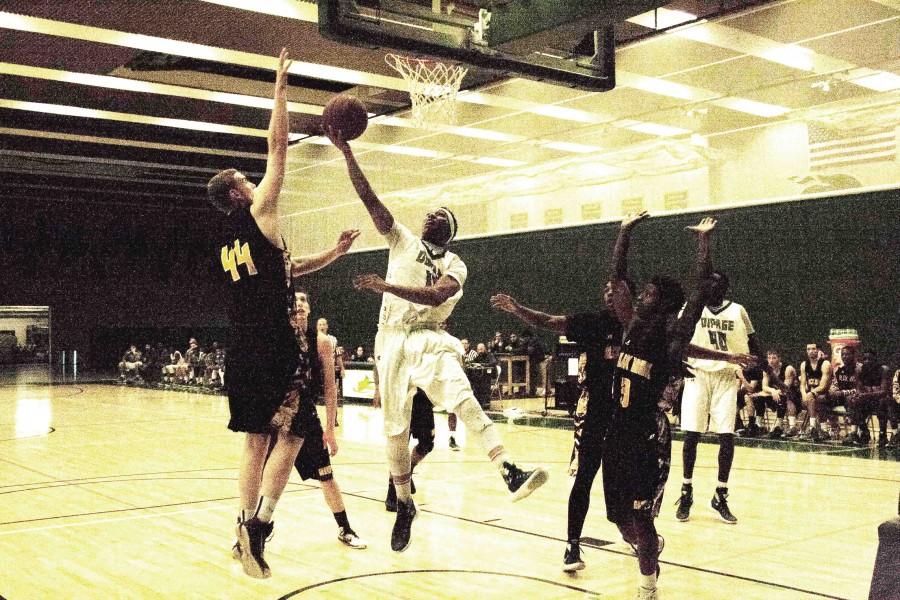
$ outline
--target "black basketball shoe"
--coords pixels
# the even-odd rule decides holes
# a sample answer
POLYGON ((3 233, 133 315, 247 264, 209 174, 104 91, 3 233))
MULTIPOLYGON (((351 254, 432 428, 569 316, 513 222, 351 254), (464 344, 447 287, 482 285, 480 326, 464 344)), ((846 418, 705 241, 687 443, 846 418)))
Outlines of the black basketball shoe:
POLYGON ((584 569, 585 565, 584 561, 581 559, 580 548, 580 543, 576 541, 577 542, 570 542, 567 544, 564 556, 564 563, 562 569, 565 572, 572 572, 584 569))
POLYGON ((240 556, 244 572, 248 575, 255 578, 267 578, 271 576, 270 569, 264 558, 264 546, 273 531, 274 522, 266 523, 255 517, 240 524, 238 528, 238 540, 240 547, 240 556))
POLYGON ((389 484, 387 494, 385 501, 385 507, 386 511, 391 512, 397 512, 397 502, 396 489, 392 481, 389 480, 389 484))
POLYGON ((738 520, 731 512, 727 503, 727 496, 728 498, 727 488, 721 488, 716 488, 715 496, 714 494, 710 505, 713 511, 717 513, 722 521, 729 524, 736 524, 738 520))
POLYGON ((397 500, 397 514, 391 537, 391 547, 394 552, 402 552, 407 549, 410 543, 412 522, 417 516, 417 510, 414 501, 410 498, 409 503, 397 500))
POLYGON ((692 484, 683 484, 681 490, 681 494, 679 498, 676 502, 677 507, 676 515, 676 519, 681 522, 687 522, 690 518, 690 510, 693 503, 692 490, 692 484))
POLYGON ((525 498, 542 485, 549 479, 549 473, 542 466, 530 471, 524 471, 520 469, 514 464, 507 462, 503 462, 502 476, 513 496, 511 501, 515 502, 525 498))

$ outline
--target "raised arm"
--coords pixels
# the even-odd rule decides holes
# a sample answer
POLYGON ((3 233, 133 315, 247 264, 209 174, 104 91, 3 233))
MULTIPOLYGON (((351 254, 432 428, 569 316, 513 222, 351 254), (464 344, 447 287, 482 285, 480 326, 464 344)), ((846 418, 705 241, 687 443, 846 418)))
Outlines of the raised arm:
MULTIPOLYGON (((702 349, 690 344, 696 325, 701 315, 703 307, 711 291, 711 283, 709 278, 710 266, 710 256, 709 237, 717 222, 711 218, 703 218, 698 225, 685 228, 696 233, 698 243, 697 262, 695 266, 695 273, 696 285, 680 315, 676 320, 670 330, 668 353, 670 361, 678 365, 683 359, 686 351, 690 346, 690 355, 699 358, 712 358, 708 356, 697 356, 696 351, 702 349)), ((728 353, 721 353, 727 356, 719 356, 718 360, 727 360, 728 353)))
POLYGON ((378 232, 384 236, 393 228, 394 218, 375 193, 361 169, 348 142, 343 139, 341 132, 328 128, 326 134, 332 142, 344 155, 347 165, 350 179, 359 197, 365 206, 378 232))
POLYGON ((540 312, 522 305, 512 297, 502 293, 491 296, 490 300, 491 306, 495 309, 509 313, 515 316, 524 322, 534 327, 550 330, 561 334, 565 333, 567 324, 565 316, 559 315, 551 315, 546 313, 540 312))
POLYGON ((360 234, 359 230, 354 229, 343 231, 340 235, 337 244, 331 249, 315 254, 292 258, 291 263, 291 267, 292 275, 296 277, 305 274, 321 269, 333 262, 341 256, 347 253, 354 242, 360 234))
POLYGON ((268 154, 265 175, 254 191, 251 212, 257 221, 270 219, 274 220, 277 216, 277 200, 281 190, 284 178, 289 128, 286 93, 287 75, 291 62, 288 58, 287 48, 283 48, 280 54, 275 83, 274 100, 268 131, 268 154))
POLYGON ((636 224, 648 217, 649 213, 645 211, 633 216, 629 215, 621 222, 611 258, 609 280, 612 286, 612 303, 613 311, 618 321, 624 325, 630 324, 633 315, 633 290, 629 290, 625 282, 627 275, 627 256, 629 248, 631 231, 636 224))
POLYGON ((388 293, 413 303, 431 306, 437 306, 443 303, 458 292, 461 287, 458 280, 445 274, 432 286, 402 286, 388 283, 378 275, 372 274, 366 274, 354 277, 354 287, 359 290, 367 290, 378 293, 388 293))

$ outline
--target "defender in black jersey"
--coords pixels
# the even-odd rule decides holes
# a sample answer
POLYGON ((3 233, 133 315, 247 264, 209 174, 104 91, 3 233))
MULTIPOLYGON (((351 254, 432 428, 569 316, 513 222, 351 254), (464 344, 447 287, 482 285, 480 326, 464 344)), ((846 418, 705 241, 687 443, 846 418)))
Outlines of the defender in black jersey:
MULTIPOLYGON (((622 280, 624 273, 615 269, 611 275, 614 288, 613 305, 619 321, 625 324, 625 334, 614 372, 612 392, 614 409, 606 440, 603 480, 608 519, 617 525, 625 541, 632 545, 638 557, 640 569, 639 598, 656 598, 656 582, 659 572, 658 560, 662 539, 656 532, 654 518, 658 515, 671 458, 671 437, 667 418, 657 407, 671 374, 682 371, 682 363, 710 289, 709 234, 715 226, 715 220, 706 218, 690 229, 698 235, 698 292, 693 294, 679 317, 672 322, 684 300, 683 291, 677 281, 665 276, 655 276, 644 288, 633 307, 630 293, 622 280)), ((743 364, 750 360, 749 356, 694 349, 691 356, 743 364)), ((637 221, 624 221, 617 240, 617 253, 620 246, 628 247, 630 227, 637 221)))
POLYGON ((268 131, 268 155, 265 175, 257 188, 237 169, 222 170, 208 182, 209 201, 227 216, 221 243, 215 250, 226 295, 231 331, 227 360, 229 407, 231 412, 230 429, 246 433, 239 474, 240 506, 238 536, 242 549, 241 558, 245 573, 256 578, 270 577, 269 568, 263 557, 265 540, 272 532, 271 517, 278 499, 282 493, 301 443, 299 438, 273 423, 297 365, 298 349, 288 318, 293 302, 291 277, 324 267, 347 251, 359 232, 355 230, 343 232, 336 247, 320 254, 291 259, 278 225, 277 202, 284 178, 289 128, 286 95, 287 73, 291 63, 284 48, 279 58, 274 88, 274 103, 268 131), (266 458, 271 434, 277 437, 268 462, 266 458))
POLYGON ((568 502, 567 544, 563 559, 563 571, 570 572, 586 568, 580 552, 580 539, 590 503, 590 492, 602 461, 604 441, 613 408, 611 395, 612 377, 622 335, 622 326, 612 312, 612 284, 607 282, 603 293, 604 309, 597 312, 589 312, 566 315, 554 315, 543 313, 522 305, 514 298, 505 294, 494 294, 490 300, 494 308, 512 314, 527 324, 565 335, 567 339, 576 343, 580 352, 578 378, 580 394, 574 416, 574 441, 569 471, 575 478, 568 502))

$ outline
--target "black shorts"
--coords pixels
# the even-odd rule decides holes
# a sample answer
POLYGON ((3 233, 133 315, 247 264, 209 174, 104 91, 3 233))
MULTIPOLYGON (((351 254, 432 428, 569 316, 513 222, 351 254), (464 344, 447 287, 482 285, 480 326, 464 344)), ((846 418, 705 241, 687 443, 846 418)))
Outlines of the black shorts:
POLYGON ((582 390, 574 417, 574 442, 570 460, 569 472, 571 476, 576 474, 580 463, 588 460, 595 464, 600 464, 602 457, 605 437, 608 429, 612 411, 611 399, 605 398, 590 398, 587 392, 582 390))
POLYGON ((655 518, 659 513, 665 485, 668 478, 671 459, 671 435, 668 420, 661 411, 625 420, 621 413, 617 414, 610 426, 606 442, 603 465, 603 484, 608 520, 618 523, 630 520, 636 511, 647 512, 655 518))
POLYGON ((333 477, 329 453, 323 439, 323 431, 313 399, 301 399, 299 405, 297 414, 292 424, 291 432, 304 440, 295 462, 296 469, 303 480, 314 479, 321 481, 327 481, 333 477))
POLYGON ((418 390, 413 398, 412 414, 410 424, 410 436, 426 446, 433 446, 435 435, 435 422, 432 402, 422 390, 418 390))
POLYGON ((285 394, 290 388, 291 378, 297 367, 299 350, 293 331, 285 319, 284 326, 232 326, 228 353, 226 359, 226 383, 231 417, 227 428, 235 431, 257 433, 267 433, 271 431, 270 421, 282 402, 285 394))

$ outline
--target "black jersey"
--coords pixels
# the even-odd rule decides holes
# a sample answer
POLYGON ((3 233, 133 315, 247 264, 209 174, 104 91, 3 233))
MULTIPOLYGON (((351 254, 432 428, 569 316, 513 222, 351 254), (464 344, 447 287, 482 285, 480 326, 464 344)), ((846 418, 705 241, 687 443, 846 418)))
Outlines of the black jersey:
MULTIPOLYGON (((608 310, 595 313, 582 313, 571 315, 566 318, 566 339, 576 342, 583 359, 579 361, 579 382, 588 393, 592 405, 604 404, 603 414, 607 412, 612 406, 610 401, 613 376, 622 338, 622 326, 608 310)), ((602 417, 598 406, 587 411, 598 417, 602 417)))
POLYGON ((668 381, 670 368, 668 363, 667 350, 668 342, 667 338, 666 319, 658 318, 650 321, 636 319, 625 336, 615 368, 612 390, 617 419, 640 418, 654 418, 657 411, 657 404, 668 381))
POLYGON ((856 389, 858 379, 857 364, 851 365, 844 365, 835 370, 834 375, 834 382, 837 388, 843 391, 856 389))
POLYGON ((222 245, 217 250, 222 279, 228 288, 227 297, 229 319, 233 325, 272 325, 286 322, 293 303, 292 281, 290 275, 290 256, 286 248, 278 248, 269 241, 261 231, 248 208, 239 208, 227 216, 228 221, 222 245))
POLYGON ((811 364, 808 360, 804 360, 801 364, 801 371, 805 374, 807 385, 807 391, 811 391, 820 385, 823 376, 822 369, 824 359, 819 360, 815 368, 811 364))
POLYGON ((317 330, 311 319, 306 331, 294 329, 298 350, 297 366, 291 380, 292 388, 297 391, 302 400, 309 400, 313 402, 323 394, 323 382, 321 366, 319 359, 317 343, 317 330))
POLYGON ((884 365, 878 364, 872 364, 870 367, 864 364, 859 373, 859 380, 862 386, 869 389, 882 387, 882 375, 886 368, 884 365))

